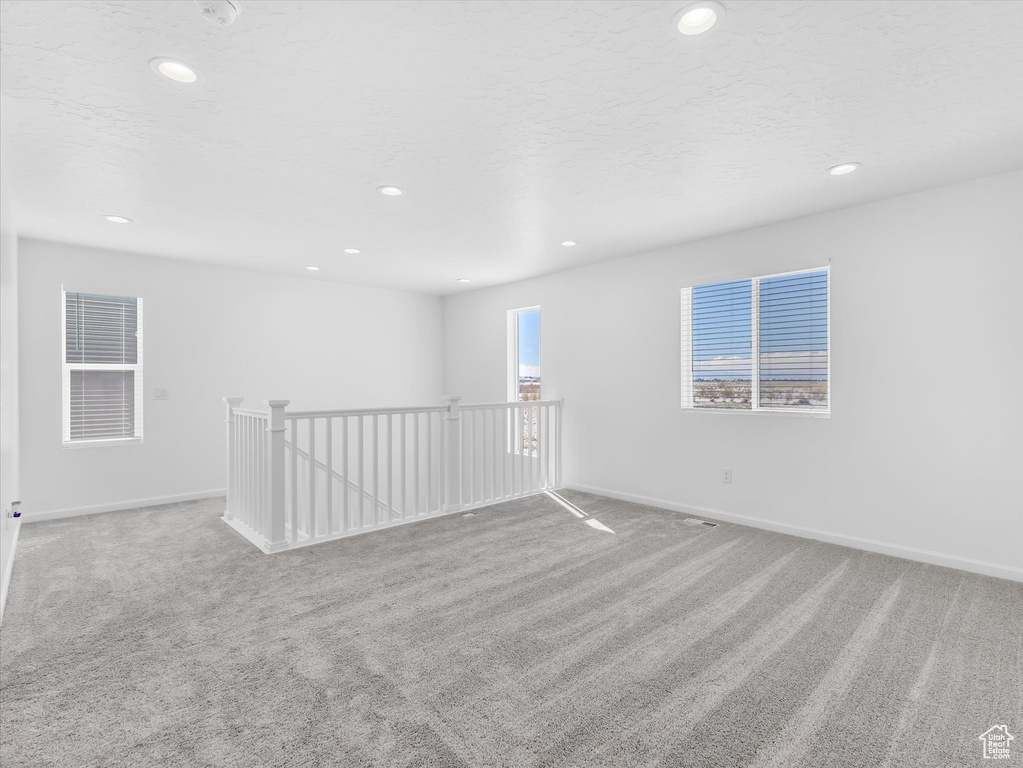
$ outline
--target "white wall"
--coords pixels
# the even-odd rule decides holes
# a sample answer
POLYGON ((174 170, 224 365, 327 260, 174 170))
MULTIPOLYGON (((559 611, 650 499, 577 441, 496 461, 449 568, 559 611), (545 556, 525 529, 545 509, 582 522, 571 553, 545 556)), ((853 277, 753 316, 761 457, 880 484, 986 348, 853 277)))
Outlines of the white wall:
POLYGON ((263 399, 291 399, 293 409, 336 408, 440 404, 442 373, 442 305, 438 297, 200 265, 194 263, 22 239, 20 243, 22 431, 22 495, 27 517, 65 510, 123 508, 153 500, 213 493, 225 486, 224 396, 245 396, 243 407, 262 407, 263 399), (61 442, 61 284, 69 290, 135 296, 144 298, 144 441, 142 445, 63 448, 61 442), (153 400, 155 387, 168 388, 170 400, 153 400))
POLYGON ((11 502, 19 499, 19 418, 18 309, 17 279, 18 275, 18 242, 12 218, 11 201, 4 183, 0 177, 0 616, 2 616, 20 521, 7 517, 11 502))
POLYGON ((506 392, 506 311, 521 306, 541 306, 543 396, 565 398, 565 484, 681 507, 697 507, 729 519, 758 518, 755 524, 1023 579, 1023 541, 1023 341, 1023 216, 1023 175, 1017 172, 593 265, 540 278, 451 297, 445 301, 445 389, 472 400, 501 400, 506 392), (782 415, 680 411, 679 287, 727 278, 819 266, 831 261, 833 415, 827 419, 782 415), (720 482, 720 469, 733 468, 733 484, 720 482))

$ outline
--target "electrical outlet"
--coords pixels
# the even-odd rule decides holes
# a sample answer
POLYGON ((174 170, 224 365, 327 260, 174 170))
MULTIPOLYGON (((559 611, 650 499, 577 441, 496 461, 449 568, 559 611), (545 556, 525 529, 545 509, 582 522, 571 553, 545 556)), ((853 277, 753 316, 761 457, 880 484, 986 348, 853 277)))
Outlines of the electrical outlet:
POLYGON ((722 469, 722 473, 721 480, 724 483, 732 483, 732 469, 722 469))
POLYGON ((169 400, 169 393, 167 388, 155 388, 154 399, 159 400, 169 400))

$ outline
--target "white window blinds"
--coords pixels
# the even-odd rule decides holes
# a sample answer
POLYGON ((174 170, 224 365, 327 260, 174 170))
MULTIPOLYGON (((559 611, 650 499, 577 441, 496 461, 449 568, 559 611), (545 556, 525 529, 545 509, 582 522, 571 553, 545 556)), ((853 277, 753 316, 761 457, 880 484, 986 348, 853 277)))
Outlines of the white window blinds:
POLYGON ((829 352, 828 268, 712 284, 682 289, 682 408, 830 411, 829 352))
POLYGON ((751 322, 752 314, 751 280, 745 280, 696 287, 692 289, 692 363, 694 394, 694 407, 749 408, 752 396, 751 380, 753 368, 751 322))
POLYGON ((815 271, 759 279, 759 407, 766 408, 828 410, 828 396, 828 270, 815 271))
POLYGON ((66 445, 102 441, 140 440, 142 436, 142 300, 137 298, 70 292, 63 292, 64 325, 63 354, 63 440, 66 445))

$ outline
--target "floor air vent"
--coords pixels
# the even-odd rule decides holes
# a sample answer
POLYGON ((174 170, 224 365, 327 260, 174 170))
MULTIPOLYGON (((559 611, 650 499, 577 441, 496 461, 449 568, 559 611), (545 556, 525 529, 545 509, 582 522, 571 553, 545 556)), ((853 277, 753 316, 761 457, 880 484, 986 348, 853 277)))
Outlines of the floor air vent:
POLYGON ((694 518, 685 518, 682 523, 693 526, 700 526, 713 528, 718 526, 718 523, 710 522, 694 518))

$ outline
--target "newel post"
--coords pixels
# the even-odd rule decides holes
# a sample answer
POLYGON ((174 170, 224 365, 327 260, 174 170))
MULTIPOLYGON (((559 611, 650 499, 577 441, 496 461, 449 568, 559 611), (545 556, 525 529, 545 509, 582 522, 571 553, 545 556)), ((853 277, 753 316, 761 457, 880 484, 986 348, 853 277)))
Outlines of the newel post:
POLYGON ((442 400, 447 408, 443 418, 443 431, 441 447, 442 455, 442 477, 441 490, 443 494, 440 507, 444 512, 459 510, 462 506, 462 437, 460 404, 461 396, 443 396, 442 400))
POLYGON ((226 405, 226 459, 227 463, 226 492, 227 501, 224 518, 231 518, 236 516, 233 509, 233 505, 237 498, 237 484, 238 480, 236 455, 237 447, 235 437, 235 419, 234 410, 242 403, 244 398, 238 397, 226 397, 222 399, 226 405))
POLYGON ((285 500, 285 407, 291 402, 287 400, 271 400, 264 403, 268 406, 269 441, 268 464, 267 470, 269 479, 269 529, 267 539, 267 547, 270 552, 286 549, 285 526, 286 511, 285 500))

